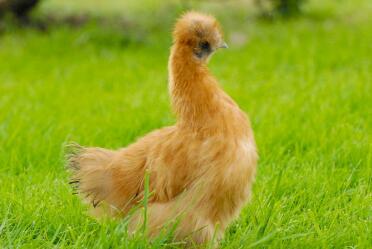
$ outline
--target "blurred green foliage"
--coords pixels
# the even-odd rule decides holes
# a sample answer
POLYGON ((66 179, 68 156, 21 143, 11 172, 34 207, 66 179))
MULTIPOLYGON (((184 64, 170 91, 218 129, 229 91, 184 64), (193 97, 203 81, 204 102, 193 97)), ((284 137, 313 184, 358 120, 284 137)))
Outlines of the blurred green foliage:
POLYGON ((4 15, 6 12, 10 12, 14 14, 17 18, 23 20, 27 19, 28 16, 31 10, 37 6, 39 4, 40 0, 0 0, 0 17, 4 15))
POLYGON ((291 16, 298 15, 301 11, 301 7, 305 0, 270 0, 272 1, 274 6, 274 10, 282 16, 288 17, 291 16))
POLYGON ((294 17, 300 15, 302 12, 302 8, 303 4, 308 0, 256 0, 256 4, 260 10, 260 14, 262 17, 273 18, 277 17, 288 18, 294 17))

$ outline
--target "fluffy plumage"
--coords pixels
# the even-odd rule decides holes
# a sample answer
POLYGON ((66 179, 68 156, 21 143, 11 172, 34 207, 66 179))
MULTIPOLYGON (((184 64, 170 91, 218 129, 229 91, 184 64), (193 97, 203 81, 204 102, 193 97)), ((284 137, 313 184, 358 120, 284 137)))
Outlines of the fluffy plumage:
MULTIPOLYGON (((100 214, 111 215, 124 215, 142 200, 144 193, 144 175, 147 170, 149 174, 151 194, 148 207, 148 230, 151 236, 158 234, 164 225, 178 218, 179 222, 175 235, 180 241, 187 237, 195 243, 203 243, 208 241, 214 236, 221 238, 226 227, 237 215, 249 198, 255 174, 257 156, 253 133, 247 117, 238 106, 218 85, 216 80, 210 73, 206 65, 210 55, 220 47, 225 47, 219 25, 214 17, 194 12, 189 12, 182 16, 175 25, 173 36, 174 40, 169 60, 169 89, 172 107, 177 116, 177 123, 173 126, 167 127, 151 132, 125 148, 115 151, 98 148, 86 148, 75 145, 69 155, 69 166, 72 172, 72 183, 77 184, 77 191, 85 200, 91 203, 100 214)), ((132 219, 132 230, 141 222, 141 216, 138 212, 132 219)))

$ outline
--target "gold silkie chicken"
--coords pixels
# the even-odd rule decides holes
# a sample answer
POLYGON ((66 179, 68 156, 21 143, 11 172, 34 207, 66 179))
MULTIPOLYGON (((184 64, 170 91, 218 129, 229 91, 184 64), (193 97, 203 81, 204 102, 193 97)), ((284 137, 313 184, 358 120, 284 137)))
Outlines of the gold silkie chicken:
MULTIPOLYGON (((145 191, 144 184, 145 174, 148 174, 150 194, 147 209, 147 230, 150 236, 156 236, 170 222, 177 220, 178 224, 174 235, 177 240, 188 239, 197 244, 205 243, 216 237, 221 238, 225 229, 237 216, 243 206, 249 199, 256 170, 257 155, 254 135, 247 116, 239 107, 221 88, 208 69, 207 64, 211 55, 220 48, 226 47, 219 24, 212 16, 196 12, 188 12, 179 19, 174 27, 173 40, 168 66, 169 72, 169 90, 172 107, 178 120, 175 125, 156 130, 140 138, 132 144, 119 150, 85 147, 73 145, 68 155, 68 166, 72 173, 71 183, 75 183, 78 194, 86 201, 92 204, 96 216, 123 217, 143 200, 145 191)), ((143 220, 141 211, 133 214, 130 228, 134 230, 143 220)))

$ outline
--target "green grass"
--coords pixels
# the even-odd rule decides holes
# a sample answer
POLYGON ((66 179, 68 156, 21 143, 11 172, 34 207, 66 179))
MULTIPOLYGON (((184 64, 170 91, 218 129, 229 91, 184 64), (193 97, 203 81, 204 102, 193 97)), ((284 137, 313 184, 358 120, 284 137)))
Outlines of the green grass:
MULTIPOLYGON (((221 248, 372 248, 372 148, 371 144, 372 122, 371 104, 372 100, 372 39, 370 9, 363 9, 363 18, 300 19, 287 22, 265 23, 242 23, 225 15, 225 27, 228 37, 236 29, 247 35, 247 43, 239 45, 230 44, 231 48, 215 55, 209 66, 224 88, 250 116, 255 133, 260 155, 259 168, 252 201, 245 207, 238 220, 232 224, 221 244, 221 248)), ((28 29, 24 30, 14 29, 6 31, 0 38, 0 248, 169 248, 176 247, 167 236, 161 236, 151 243, 140 234, 131 237, 126 234, 126 220, 97 222, 86 214, 86 207, 72 194, 63 165, 62 146, 67 141, 76 141, 84 145, 118 148, 126 145, 150 130, 174 123, 174 117, 170 112, 167 90, 167 58, 171 41, 169 32, 172 23, 166 22, 156 31, 146 31, 142 43, 135 36, 136 27, 122 34, 113 30, 93 25, 77 29, 62 26, 53 28, 46 33, 28 29)))

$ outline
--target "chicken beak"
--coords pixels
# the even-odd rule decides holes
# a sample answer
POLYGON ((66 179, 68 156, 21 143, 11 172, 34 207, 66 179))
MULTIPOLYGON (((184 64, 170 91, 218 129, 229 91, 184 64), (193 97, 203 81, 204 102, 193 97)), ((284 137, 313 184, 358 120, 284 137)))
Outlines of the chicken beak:
POLYGON ((227 43, 223 41, 221 45, 220 44, 219 48, 228 48, 228 47, 227 43))

